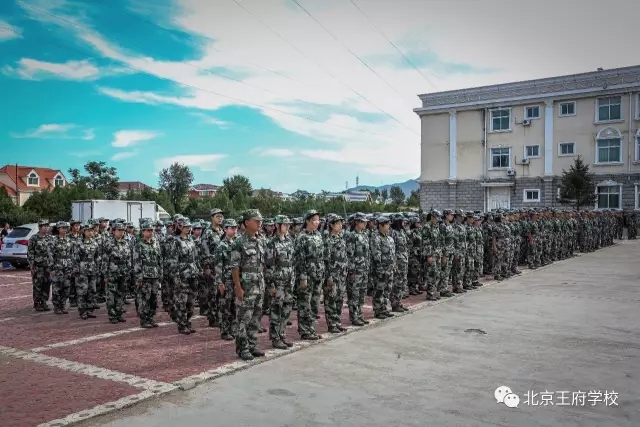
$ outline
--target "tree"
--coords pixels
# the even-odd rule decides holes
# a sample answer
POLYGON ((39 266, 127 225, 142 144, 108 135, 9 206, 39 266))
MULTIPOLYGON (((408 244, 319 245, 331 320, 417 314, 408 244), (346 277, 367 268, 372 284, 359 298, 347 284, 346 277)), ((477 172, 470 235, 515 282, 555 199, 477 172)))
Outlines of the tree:
POLYGON ((419 207, 420 203, 419 192, 419 190, 412 190, 408 199, 407 200, 407 205, 413 207, 419 207))
POLYGON ((87 174, 83 177, 78 169, 69 169, 68 172, 70 176, 72 185, 79 185, 83 184, 91 189, 100 191, 107 200, 117 200, 119 196, 119 180, 116 168, 107 166, 105 162, 90 161, 85 164, 84 168, 87 174))
POLYGON ((578 156, 568 171, 563 170, 562 179, 561 181, 559 203, 567 205, 571 205, 577 210, 584 206, 593 206, 597 199, 596 190, 594 180, 594 176, 589 170, 589 166, 584 163, 581 156, 578 156))
POLYGON ((383 199, 383 203, 387 203, 386 202, 389 197, 389 194, 387 189, 385 187, 384 189, 380 191, 380 195, 382 198, 383 199))
POLYGON ((162 170, 159 176, 159 188, 166 192, 171 203, 176 211, 180 212, 183 201, 187 195, 194 178, 192 172, 188 166, 176 162, 169 167, 162 170))
POLYGON ((233 201, 240 194, 246 197, 251 196, 252 191, 252 187, 250 181, 246 176, 240 175, 235 175, 228 178, 223 179, 223 190, 226 192, 229 199, 233 201))
POLYGON ((392 186, 390 189, 390 193, 389 195, 395 205, 400 205, 404 202, 406 197, 405 196, 404 192, 401 187, 397 186, 392 186))

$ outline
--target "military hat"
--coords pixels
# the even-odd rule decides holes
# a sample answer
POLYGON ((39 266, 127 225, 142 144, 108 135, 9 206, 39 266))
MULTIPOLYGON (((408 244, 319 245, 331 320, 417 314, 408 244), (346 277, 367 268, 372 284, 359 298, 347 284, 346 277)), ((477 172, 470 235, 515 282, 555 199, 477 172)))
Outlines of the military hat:
POLYGON ((171 220, 167 220, 166 222, 165 220, 164 226, 169 227, 173 227, 173 222, 171 220))
POLYGON ((224 212, 220 209, 216 208, 210 210, 209 215, 212 216, 219 214, 223 214, 224 216, 224 212))
POLYGON ((295 217, 293 221, 294 225, 300 225, 304 223, 302 222, 304 222, 302 217, 295 217))
POLYGON ((342 217, 336 214, 330 214, 329 216, 328 214, 327 221, 330 225, 339 221, 344 221, 342 217))
POLYGON ((443 216, 449 215, 455 213, 450 209, 444 209, 442 213, 443 216))
POLYGON ((482 217, 479 215, 475 214, 473 217, 473 220, 476 221, 482 220, 482 217))
POLYGON ((272 218, 265 218, 263 221, 263 225, 274 225, 275 223, 274 219, 272 218))
POLYGON ((320 214, 317 210, 313 209, 308 211, 303 215, 303 221, 305 222, 310 218, 316 215, 318 215, 319 217, 320 214))
POLYGON ((98 220, 98 222, 102 223, 103 222, 109 222, 109 219, 108 219, 104 217, 100 217, 98 220))
POLYGON ((58 221, 56 224, 56 228, 69 228, 70 226, 70 224, 68 222, 64 221, 58 221))
POLYGON ((475 213, 471 211, 467 211, 465 214, 466 217, 472 217, 476 214, 475 213))
POLYGON ((419 216, 415 216, 410 218, 410 223, 412 224, 416 224, 421 223, 422 220, 421 219, 419 216))
POLYGON ((45 226, 49 226, 49 221, 47 220, 41 220, 38 222, 38 226, 41 227, 45 226))
POLYGON ((82 226, 95 226, 97 223, 95 219, 91 218, 87 220, 87 222, 82 226))
POLYGON ((124 224, 126 228, 134 228, 134 226, 132 222, 125 222, 124 224))
POLYGON ((287 216, 283 215, 277 215, 274 220, 275 224, 291 224, 291 221, 287 216))
POLYGON ((321 217, 319 218, 320 222, 326 222, 328 219, 329 218, 321 217))
POLYGON ((241 215, 236 218, 236 222, 239 224, 242 224, 243 220, 243 216, 241 215))
POLYGON ((154 222, 154 227, 163 227, 164 225, 164 223, 160 220, 154 222))
POLYGON ((190 219, 186 217, 182 216, 177 220, 178 225, 184 226, 184 224, 189 223, 190 225, 188 226, 191 226, 191 223, 190 219))
POLYGON ((181 218, 183 218, 183 215, 179 214, 176 214, 172 217, 173 221, 177 221, 181 218))
POLYGON ((233 227, 237 227, 238 225, 235 219, 229 218, 227 219, 225 219, 222 223, 222 227, 225 228, 233 227))
POLYGON ((192 224, 192 228, 195 229, 203 229, 204 227, 201 221, 194 221, 192 224))
POLYGON ((111 226, 112 230, 124 230, 125 228, 124 224, 119 222, 115 223, 111 226))
POLYGON ((249 209, 244 212, 242 216, 242 221, 252 220, 256 220, 261 221, 264 219, 258 209, 249 209))
POLYGON ((81 221, 76 219, 72 219, 70 222, 70 225, 80 224, 83 222, 81 221))
POLYGON ((367 217, 364 213, 360 212, 356 212, 353 216, 353 220, 355 221, 359 221, 364 222, 368 221, 367 217))
POLYGON ((378 224, 382 224, 390 222, 390 218, 388 216, 384 215, 381 215, 377 217, 376 220, 378 224))
POLYGON ((146 223, 142 223, 140 227, 141 230, 153 230, 154 228, 154 224, 151 222, 144 222, 146 223))

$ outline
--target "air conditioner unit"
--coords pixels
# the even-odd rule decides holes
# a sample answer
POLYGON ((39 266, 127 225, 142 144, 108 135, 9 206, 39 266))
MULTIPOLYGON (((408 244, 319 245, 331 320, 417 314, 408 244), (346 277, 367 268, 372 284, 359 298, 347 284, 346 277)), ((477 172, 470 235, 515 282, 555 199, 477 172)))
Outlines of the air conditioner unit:
POLYGON ((524 165, 529 165, 530 163, 530 158, 524 157, 523 159, 522 157, 521 164, 524 165))
POLYGON ((516 171, 513 169, 509 168, 508 170, 507 168, 507 175, 510 176, 514 176, 516 175, 516 171))
POLYGON ((531 120, 527 119, 524 119, 522 123, 524 125, 522 126, 527 126, 531 125, 531 120))

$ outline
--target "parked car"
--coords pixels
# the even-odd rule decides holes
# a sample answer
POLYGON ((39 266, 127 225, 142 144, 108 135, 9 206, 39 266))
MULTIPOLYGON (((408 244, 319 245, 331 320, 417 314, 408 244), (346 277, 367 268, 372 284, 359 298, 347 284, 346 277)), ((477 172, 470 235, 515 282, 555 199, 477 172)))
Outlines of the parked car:
POLYGON ((38 233, 38 224, 34 223, 32 224, 25 224, 15 228, 4 238, 0 247, 0 263, 7 262, 15 268, 29 268, 27 257, 28 244, 29 240, 33 235, 38 233))

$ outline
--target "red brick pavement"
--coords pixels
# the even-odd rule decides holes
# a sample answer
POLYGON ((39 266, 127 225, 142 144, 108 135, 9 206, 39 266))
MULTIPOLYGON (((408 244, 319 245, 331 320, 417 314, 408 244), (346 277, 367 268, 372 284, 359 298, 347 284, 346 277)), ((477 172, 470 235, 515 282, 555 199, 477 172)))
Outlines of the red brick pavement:
POLYGON ((126 385, 57 369, 32 362, 0 355, 0 427, 30 427, 99 405, 116 400, 129 395, 140 393, 139 389, 126 385))

